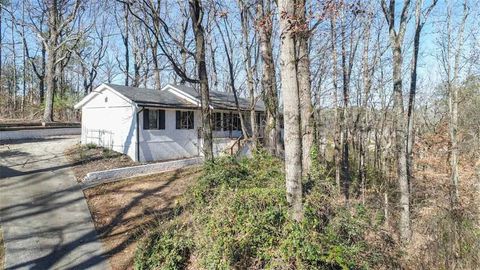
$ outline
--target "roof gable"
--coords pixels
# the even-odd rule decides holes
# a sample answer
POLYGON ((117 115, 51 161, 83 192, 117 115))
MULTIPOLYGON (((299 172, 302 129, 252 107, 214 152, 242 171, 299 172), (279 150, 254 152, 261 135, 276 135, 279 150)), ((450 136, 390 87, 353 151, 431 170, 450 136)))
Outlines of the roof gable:
POLYGON ((116 97, 117 101, 120 100, 128 104, 133 105, 133 101, 120 93, 116 91, 107 85, 106 84, 102 84, 96 88, 90 93, 84 97, 81 101, 74 105, 74 109, 79 109, 91 102, 96 98, 103 95, 105 91, 107 91, 116 97))

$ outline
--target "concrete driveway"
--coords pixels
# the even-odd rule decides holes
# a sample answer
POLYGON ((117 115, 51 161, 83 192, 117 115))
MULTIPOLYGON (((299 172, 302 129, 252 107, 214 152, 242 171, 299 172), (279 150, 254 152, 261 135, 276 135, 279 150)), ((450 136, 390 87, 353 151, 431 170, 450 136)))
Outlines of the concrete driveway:
POLYGON ((105 259, 102 245, 97 239, 96 232, 84 196, 75 179, 63 154, 63 150, 79 141, 79 136, 67 136, 56 138, 46 138, 34 141, 18 141, 14 143, 0 145, 0 222, 3 230, 6 253, 5 269, 108 269, 108 263, 105 259))

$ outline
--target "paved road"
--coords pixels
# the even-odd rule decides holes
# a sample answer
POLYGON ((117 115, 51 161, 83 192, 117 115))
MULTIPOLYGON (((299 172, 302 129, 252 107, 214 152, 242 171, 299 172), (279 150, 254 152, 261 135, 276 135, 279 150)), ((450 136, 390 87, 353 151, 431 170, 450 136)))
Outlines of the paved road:
POLYGON ((108 269, 108 263, 102 255, 103 251, 102 245, 97 239, 93 223, 84 196, 75 179, 63 154, 64 149, 79 140, 78 136, 59 138, 47 138, 35 141, 26 141, 9 144, 0 145, 0 222, 3 230, 6 252, 5 269, 108 269))

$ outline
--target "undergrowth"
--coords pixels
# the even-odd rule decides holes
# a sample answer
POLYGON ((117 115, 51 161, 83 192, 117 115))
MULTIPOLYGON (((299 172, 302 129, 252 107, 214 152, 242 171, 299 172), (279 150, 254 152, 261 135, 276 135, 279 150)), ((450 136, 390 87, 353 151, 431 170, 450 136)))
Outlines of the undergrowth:
POLYGON ((282 162, 261 151, 252 158, 238 160, 231 157, 223 157, 204 165, 204 174, 184 197, 185 204, 177 217, 160 225, 138 247, 135 259, 135 269, 183 269, 188 266, 192 269, 376 269, 398 267, 398 255, 394 240, 383 230, 382 223, 378 221, 376 212, 353 202, 347 207, 333 200, 331 195, 334 191, 331 180, 324 174, 325 168, 315 168, 316 173, 310 181, 305 181, 305 218, 299 223, 291 221, 286 200, 284 175, 282 162))

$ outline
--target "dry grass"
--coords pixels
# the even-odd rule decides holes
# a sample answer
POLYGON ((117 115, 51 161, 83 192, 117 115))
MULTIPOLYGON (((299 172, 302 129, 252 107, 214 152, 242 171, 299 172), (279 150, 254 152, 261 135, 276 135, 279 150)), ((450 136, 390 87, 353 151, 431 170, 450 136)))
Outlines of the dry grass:
POLYGON ((446 130, 441 130, 436 134, 430 134, 419 137, 416 144, 416 162, 417 166, 412 193, 412 240, 407 248, 406 261, 410 268, 419 269, 447 269, 451 268, 466 269, 478 269, 480 256, 477 252, 480 247, 480 243, 477 239, 480 228, 474 223, 480 214, 478 206, 480 202, 479 191, 476 187, 478 181, 475 174, 474 160, 465 153, 460 152, 459 171, 459 188, 460 200, 454 208, 451 202, 451 189, 449 150, 449 138, 446 130))
POLYGON ((73 164, 72 169, 76 177, 79 182, 90 172, 132 166, 137 164, 127 156, 101 147, 96 147, 93 145, 80 145, 78 144, 66 150, 65 153, 70 162, 73 164))
POLYGON ((85 196, 97 230, 107 250, 112 269, 132 269, 134 256, 137 242, 156 225, 160 222, 169 218, 174 208, 178 206, 180 197, 198 178, 201 172, 200 167, 191 167, 174 171, 136 178, 105 184, 85 190, 85 196))

